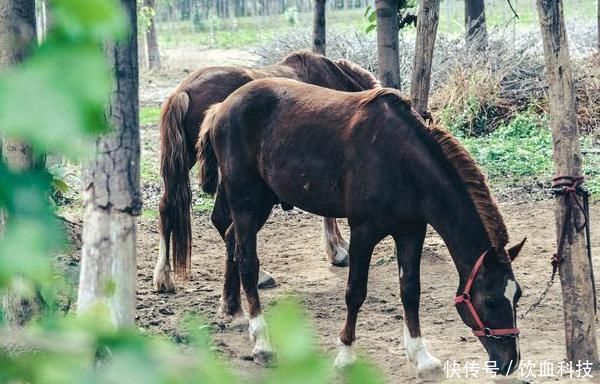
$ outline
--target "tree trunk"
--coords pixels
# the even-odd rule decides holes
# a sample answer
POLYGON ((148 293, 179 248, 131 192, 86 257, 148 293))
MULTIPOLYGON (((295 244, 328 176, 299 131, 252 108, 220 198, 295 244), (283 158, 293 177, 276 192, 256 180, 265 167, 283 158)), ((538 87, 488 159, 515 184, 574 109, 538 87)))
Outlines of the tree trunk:
MULTIPOLYGON (((157 37, 156 22, 156 14, 150 18, 150 24, 146 32, 147 55, 149 69, 160 69, 161 65, 160 54, 157 37)), ((144 5, 152 10, 153 14, 155 11, 155 0, 144 0, 144 5)))
MULTIPOLYGON (((0 68, 5 68, 21 62, 35 45, 37 37, 36 27, 35 0, 0 0, 0 68)), ((33 160, 31 148, 27 145, 18 141, 5 138, 3 141, 3 146, 2 153, 8 165, 15 169, 25 169, 30 168, 33 164, 33 160)))
POLYGON ((313 33, 313 51, 322 55, 326 55, 326 21, 325 12, 326 0, 315 0, 314 5, 313 33))
MULTIPOLYGON (((542 35, 550 104, 551 122, 554 146, 553 154, 555 166, 556 176, 582 176, 582 161, 577 124, 576 107, 567 37, 563 16, 562 0, 536 0, 542 35)), ((563 260, 559 267, 559 271, 562 289, 565 329, 567 356, 567 361, 587 360, 596 364, 598 357, 596 341, 594 303, 591 277, 591 267, 586 254, 586 241, 584 231, 572 230, 572 242, 564 241, 563 260)), ((557 233, 559 237, 567 208, 565 198, 560 197, 555 200, 555 210, 557 233)))
MULTIPOLYGON (((0 0, 0 68, 4 69, 22 62, 30 52, 37 42, 35 0, 0 0)), ((18 295, 8 292, 2 292, 0 296, 0 313, 3 317, 3 321, 8 324, 21 325, 32 318, 34 307, 30 301, 18 295)), ((6 164, 14 170, 24 170, 32 168, 34 164, 31 147, 25 143, 4 137, 2 141, 2 147, 0 151, 6 164)), ((3 230, 6 218, 0 209, 0 234, 3 230)))
POLYGON ((484 49, 487 45, 487 34, 485 14, 484 0, 465 0, 465 26, 466 40, 468 44, 474 44, 479 49, 484 49))
POLYGON ((399 32, 397 11, 398 9, 398 4, 397 0, 375 0, 377 23, 377 49, 379 68, 379 75, 382 86, 400 89, 399 51, 398 30, 399 32))
POLYGON ((413 63, 412 79, 411 84, 411 96, 413 108, 422 116, 427 116, 433 55, 439 18, 440 0, 422 0, 419 4, 415 49, 415 55, 413 63))
POLYGON ((141 199, 139 183, 140 156, 138 105, 138 86, 136 0, 120 0, 128 17, 130 32, 126 39, 106 44, 106 53, 114 68, 115 82, 107 110, 107 117, 113 128, 111 133, 97 139, 95 159, 84 169, 84 203, 85 207, 80 279, 78 301, 78 312, 84 312, 97 303, 108 304, 114 324, 118 326, 134 326, 136 275, 136 218, 141 212, 141 199))

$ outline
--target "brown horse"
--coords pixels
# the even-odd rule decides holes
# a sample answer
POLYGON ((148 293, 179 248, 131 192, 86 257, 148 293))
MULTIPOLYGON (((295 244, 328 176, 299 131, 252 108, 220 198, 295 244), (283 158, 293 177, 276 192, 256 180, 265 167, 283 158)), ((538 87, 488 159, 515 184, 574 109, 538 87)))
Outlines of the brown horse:
MULTIPOLYGON (((188 277, 191 264, 191 226, 190 217, 191 195, 189 172, 196 162, 196 153, 195 146, 200 125, 209 106, 222 101, 237 88, 255 79, 274 77, 284 77, 343 91, 362 91, 378 86, 377 80, 371 73, 355 64, 345 60, 332 61, 322 56, 305 51, 292 53, 274 65, 258 69, 254 69, 237 66, 224 66, 203 68, 190 75, 168 99, 162 109, 160 126, 161 132, 161 174, 163 179, 164 191, 159 208, 161 236, 159 255, 154 273, 154 287, 159 291, 173 291, 175 286, 170 274, 171 270, 169 259, 172 250, 174 270, 177 276, 188 277)), ((324 218, 324 236, 326 252, 332 265, 347 266, 347 243, 342 237, 334 218, 324 218)), ((261 270, 261 283, 273 282, 272 278, 261 270)))
POLYGON ((248 301, 251 336, 255 339, 254 356, 258 362, 270 359, 271 351, 257 289, 259 262, 256 251, 257 234, 277 202, 283 202, 322 216, 346 217, 351 228, 349 274, 346 295, 347 315, 341 334, 336 366, 344 366, 355 360, 353 346, 358 312, 366 297, 369 266, 374 246, 389 234, 396 242, 402 303, 404 308, 405 342, 408 358, 415 364, 420 376, 439 371, 440 361, 430 354, 421 336, 419 319, 420 261, 427 223, 431 225, 446 242, 460 278, 455 305, 464 322, 473 329, 501 374, 509 374, 517 368, 520 357, 516 324, 516 304, 521 294, 510 264, 524 243, 507 250, 508 234, 500 213, 489 192, 484 176, 464 148, 445 130, 425 123, 411 108, 410 102, 393 90, 384 88, 358 93, 339 92, 284 79, 262 79, 244 86, 207 112, 199 142, 199 159, 205 167, 204 176, 214 179, 219 171, 221 176, 215 206, 216 216, 224 205, 231 209, 232 224, 218 229, 227 239, 227 266, 223 296, 223 311, 232 316, 243 314, 240 304, 240 279, 248 301))

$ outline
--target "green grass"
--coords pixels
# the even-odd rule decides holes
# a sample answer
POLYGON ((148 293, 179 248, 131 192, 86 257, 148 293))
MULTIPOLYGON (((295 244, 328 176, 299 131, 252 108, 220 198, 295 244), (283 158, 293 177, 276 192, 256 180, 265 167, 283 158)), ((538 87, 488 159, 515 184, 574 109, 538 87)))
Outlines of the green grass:
POLYGON ((141 107, 139 112, 140 116, 140 123, 141 125, 145 125, 158 124, 160 113, 160 108, 158 107, 141 107))
MULTIPOLYGON (((500 126, 493 132, 477 137, 469 135, 462 129, 461 115, 441 114, 442 124, 452 131, 462 142, 493 183, 512 186, 521 185, 530 185, 539 182, 545 185, 549 185, 553 172, 554 167, 552 155, 552 135, 547 118, 539 115, 532 111, 527 111, 517 114, 507 123, 500 126)), ((584 155, 584 173, 587 179, 585 184, 589 190, 596 198, 600 198, 600 156, 596 154, 584 155)), ((582 139, 582 147, 591 147, 591 137, 585 135, 582 139)))
MULTIPOLYGON (((201 29, 197 30, 191 21, 157 22, 160 47, 169 47, 182 45, 205 46, 227 48, 244 48, 266 42, 278 36, 287 34, 299 29, 306 31, 311 29, 313 12, 297 13, 296 24, 291 24, 286 14, 260 17, 240 17, 232 19, 223 19, 213 18, 202 22, 201 29)), ((486 1, 486 17, 488 28, 505 27, 512 19, 517 27, 537 27, 537 11, 530 1, 513 2, 520 19, 515 20, 506 0, 486 1)), ((332 10, 327 8, 327 29, 342 33, 364 33, 368 23, 364 17, 365 8, 346 10, 332 10)), ((464 6, 462 2, 441 2, 439 32, 457 34, 464 32, 464 6)), ((567 20, 591 22, 595 21, 596 9, 596 0, 582 0, 577 2, 571 1, 565 3, 565 16, 567 20)), ((409 39, 414 28, 406 30, 409 39)))

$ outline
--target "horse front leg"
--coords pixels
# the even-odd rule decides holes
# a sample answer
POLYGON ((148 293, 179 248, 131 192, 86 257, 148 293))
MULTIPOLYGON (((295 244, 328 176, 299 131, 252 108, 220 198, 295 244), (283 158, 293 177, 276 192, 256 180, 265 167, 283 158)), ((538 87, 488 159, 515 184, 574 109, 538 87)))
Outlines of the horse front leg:
POLYGON ((345 299, 347 308, 346 320, 340 333, 338 352, 335 363, 336 368, 343 368, 350 365, 356 360, 356 356, 353 347, 356 338, 355 331, 358 313, 367 295, 367 287, 369 267, 373 250, 377 240, 373 237, 372 232, 366 225, 360 227, 351 229, 349 268, 349 272, 345 299))
POLYGON ((394 236, 399 271, 402 303, 404 310, 404 342, 407 358, 416 366, 418 377, 425 377, 438 376, 441 371, 441 361, 429 353, 426 343, 421 335, 419 316, 420 290, 420 261, 426 229, 425 223, 410 231, 394 236))
POLYGON ((344 267, 348 266, 348 244, 341 234, 335 218, 323 217, 323 241, 326 253, 329 260, 332 265, 340 267, 344 267))

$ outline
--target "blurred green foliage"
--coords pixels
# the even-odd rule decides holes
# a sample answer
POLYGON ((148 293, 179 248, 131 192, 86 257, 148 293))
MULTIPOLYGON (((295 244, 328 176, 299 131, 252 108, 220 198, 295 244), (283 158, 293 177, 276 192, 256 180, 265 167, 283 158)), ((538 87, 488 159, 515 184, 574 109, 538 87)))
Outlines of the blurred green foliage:
MULTIPOLYGON (((65 191, 64 173, 41 170, 11 171, 0 158, 0 205, 8 218, 0 242, 0 293, 10 292, 42 306, 35 318, 22 328, 9 327, 0 310, 0 383, 62 384, 67 383, 142 383, 147 384, 268 382, 326 383, 332 380, 331 358, 319 353, 307 319, 295 301, 284 301, 270 312, 273 339, 280 355, 279 365, 256 378, 240 378, 219 356, 211 342, 210 327, 193 316, 186 318, 184 326, 188 342, 185 348, 163 338, 149 336, 137 329, 117 329, 113 327, 106 306, 100 305, 78 316, 64 310, 74 298, 72 285, 55 268, 53 255, 64 247, 62 226, 56 218, 49 197, 52 190, 65 191), (68 305, 60 305, 64 298, 68 305)), ((124 36, 126 29, 124 14, 117 0, 53 0, 53 29, 47 39, 25 63, 0 73, 0 134, 30 142, 35 152, 63 154, 77 161, 89 150, 90 139, 109 130, 104 113, 111 85, 111 70, 103 54, 103 46, 106 41, 124 36)), ((375 383, 380 381, 376 374, 366 374, 362 364, 344 374, 349 382, 375 383)), ((106 291, 114 291, 114 284, 107 284, 106 291)))

